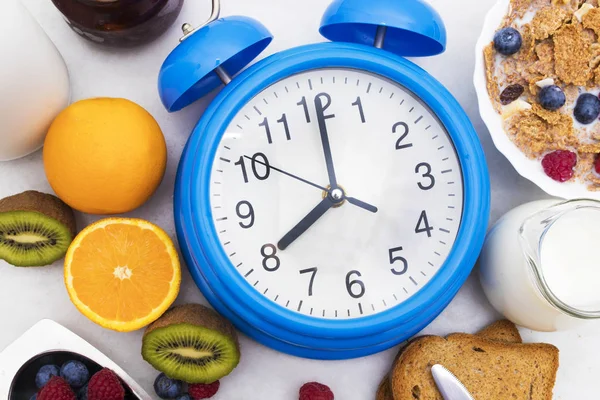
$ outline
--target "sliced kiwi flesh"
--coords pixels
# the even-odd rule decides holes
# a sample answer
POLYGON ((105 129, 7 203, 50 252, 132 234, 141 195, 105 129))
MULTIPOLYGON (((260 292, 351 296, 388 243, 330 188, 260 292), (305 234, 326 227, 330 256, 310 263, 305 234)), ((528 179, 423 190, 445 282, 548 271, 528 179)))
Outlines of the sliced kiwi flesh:
POLYGON ((212 383, 227 375, 238 365, 240 358, 239 344, 235 328, 225 319, 212 310, 199 304, 189 304, 181 306, 174 307, 147 328, 143 338, 142 349, 142 357, 155 368, 173 379, 177 379, 190 383, 212 383))
POLYGON ((32 191, 22 193, 0 200, 0 259, 13 265, 22 267, 43 266, 48 265, 64 257, 76 233, 74 213, 72 209, 56 197, 48 194, 32 191))

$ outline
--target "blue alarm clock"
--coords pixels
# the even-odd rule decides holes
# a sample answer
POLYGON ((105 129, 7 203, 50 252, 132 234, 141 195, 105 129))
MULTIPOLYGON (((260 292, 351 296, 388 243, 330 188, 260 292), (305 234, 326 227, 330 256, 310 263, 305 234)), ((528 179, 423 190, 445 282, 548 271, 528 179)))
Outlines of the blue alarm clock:
POLYGON ((179 243, 192 276, 207 300, 246 335, 271 348, 299 356, 322 359, 344 359, 371 354, 394 346, 422 330, 447 306, 469 275, 481 249, 489 217, 490 188, 484 153, 469 119, 451 94, 434 78, 402 56, 430 56, 445 50, 446 32, 440 16, 422 0, 335 0, 327 10, 319 32, 333 42, 303 46, 275 54, 242 71, 273 39, 268 30, 254 19, 233 16, 219 19, 219 0, 213 0, 213 14, 207 23, 195 29, 186 23, 181 43, 167 58, 159 74, 159 94, 168 111, 177 111, 224 84, 224 88, 211 103, 189 138, 180 162, 175 189, 174 210, 179 243))

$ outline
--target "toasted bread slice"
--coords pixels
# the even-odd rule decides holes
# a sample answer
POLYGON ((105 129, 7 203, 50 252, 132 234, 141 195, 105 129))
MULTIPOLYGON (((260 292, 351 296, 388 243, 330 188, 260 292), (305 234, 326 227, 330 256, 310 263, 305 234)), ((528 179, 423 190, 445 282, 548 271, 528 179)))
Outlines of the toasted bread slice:
MULTIPOLYGON (((477 333, 477 336, 490 340, 494 340, 502 342, 518 343, 522 343, 522 339, 514 323, 507 320, 500 320, 493 323, 477 333)), ((390 384, 390 374, 386 374, 379 385, 376 395, 376 400, 393 400, 393 397, 390 384)), ((404 346, 400 350, 396 356, 394 362, 395 363, 409 344, 428 336, 421 336, 410 341, 404 346)))
POLYGON ((514 323, 513 323, 508 320, 499 320, 488 326, 482 330, 477 333, 476 335, 482 338, 501 342, 516 343, 522 343, 522 339, 518 330, 514 323))
POLYGON ((390 376, 390 387, 394 400, 443 400, 436 386, 431 373, 431 366, 440 363, 457 376, 476 399, 551 400, 558 367, 558 348, 547 344, 529 344, 498 342, 467 334, 453 334, 446 338, 431 336, 414 342, 406 348, 396 362, 390 376))

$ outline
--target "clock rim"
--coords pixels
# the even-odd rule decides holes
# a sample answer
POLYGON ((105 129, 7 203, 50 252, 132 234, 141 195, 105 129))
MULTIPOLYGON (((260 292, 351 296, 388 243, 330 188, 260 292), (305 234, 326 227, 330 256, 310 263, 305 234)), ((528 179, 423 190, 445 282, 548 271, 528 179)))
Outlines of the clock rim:
POLYGON ((390 347, 404 340, 430 323, 450 302, 469 276, 481 249, 489 219, 490 187, 484 153, 473 127, 464 111, 448 91, 430 75, 413 63, 385 51, 358 44, 322 43, 294 48, 278 53, 259 62, 238 76, 216 97, 194 129, 184 150, 178 170, 175 192, 175 221, 180 245, 189 269, 196 283, 212 305, 237 325, 244 332, 264 343, 275 340, 270 346, 291 353, 304 355, 306 345, 316 349, 315 358, 347 358, 348 354, 364 355, 390 347), (224 132, 240 109, 265 88, 286 77, 309 70, 329 67, 357 69, 378 75, 401 85, 421 99, 444 125, 455 147, 463 175, 463 212, 461 224, 454 245, 444 263, 428 283, 403 303, 380 313, 360 318, 337 321, 302 315, 274 303, 256 291, 239 274, 226 256, 215 229, 210 204, 210 177, 217 148, 224 132), (341 357, 337 350, 347 354, 341 357))

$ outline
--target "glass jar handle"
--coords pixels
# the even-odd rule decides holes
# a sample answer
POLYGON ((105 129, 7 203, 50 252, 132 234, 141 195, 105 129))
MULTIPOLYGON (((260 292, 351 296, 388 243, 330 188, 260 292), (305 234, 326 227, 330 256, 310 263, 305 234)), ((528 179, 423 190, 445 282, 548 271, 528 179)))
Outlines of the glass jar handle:
POLYGON ((183 24, 182 28, 184 36, 180 38, 180 42, 182 42, 194 33, 212 22, 216 21, 219 17, 221 8, 220 0, 212 0, 212 9, 211 14, 208 20, 201 25, 195 28, 191 24, 187 23, 183 24))

